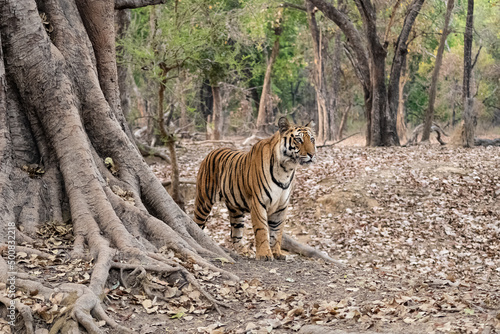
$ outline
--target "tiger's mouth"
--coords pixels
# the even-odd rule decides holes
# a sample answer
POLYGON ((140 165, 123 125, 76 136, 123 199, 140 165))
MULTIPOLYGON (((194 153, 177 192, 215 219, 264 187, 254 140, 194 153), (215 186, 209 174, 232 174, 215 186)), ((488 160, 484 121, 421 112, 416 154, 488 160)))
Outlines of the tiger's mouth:
POLYGON ((314 163, 316 160, 316 159, 315 155, 312 156, 308 154, 307 156, 301 156, 299 161, 300 165, 306 165, 314 163))

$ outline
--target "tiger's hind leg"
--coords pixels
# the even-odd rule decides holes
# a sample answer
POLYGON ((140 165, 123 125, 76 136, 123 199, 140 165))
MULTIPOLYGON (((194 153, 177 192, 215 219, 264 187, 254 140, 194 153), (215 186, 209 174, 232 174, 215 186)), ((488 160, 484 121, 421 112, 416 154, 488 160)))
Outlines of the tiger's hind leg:
POLYGON ((197 194, 195 201, 194 218, 194 220, 202 230, 203 229, 205 228, 205 224, 208 217, 214 204, 211 200, 207 198, 203 198, 200 194, 197 194))
POLYGON ((241 240, 243 236, 244 228, 244 212, 238 209, 235 209, 231 207, 226 204, 227 207, 229 211, 230 222, 231 228, 231 237, 233 244, 237 247, 241 244, 241 240))
POLYGON ((268 219, 269 235, 269 239, 271 250, 275 259, 282 260, 286 259, 286 256, 281 252, 282 237, 285 221, 287 209, 285 206, 285 208, 274 213, 269 215, 268 219))

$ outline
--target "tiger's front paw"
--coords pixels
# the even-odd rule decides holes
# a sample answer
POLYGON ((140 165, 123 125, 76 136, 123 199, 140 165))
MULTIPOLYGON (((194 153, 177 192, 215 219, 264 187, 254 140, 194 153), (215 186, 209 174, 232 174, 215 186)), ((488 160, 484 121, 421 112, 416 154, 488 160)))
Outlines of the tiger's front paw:
POLYGON ((271 261, 274 259, 272 253, 270 249, 266 249, 268 250, 260 251, 262 250, 257 250, 256 255, 256 259, 259 260, 267 261, 271 261))
POLYGON ((279 260, 286 260, 286 255, 284 255, 281 251, 281 249, 273 249, 273 251, 272 251, 274 259, 279 260))
POLYGON ((273 254, 274 259, 279 260, 286 260, 286 255, 285 255, 281 253, 279 254, 273 254))

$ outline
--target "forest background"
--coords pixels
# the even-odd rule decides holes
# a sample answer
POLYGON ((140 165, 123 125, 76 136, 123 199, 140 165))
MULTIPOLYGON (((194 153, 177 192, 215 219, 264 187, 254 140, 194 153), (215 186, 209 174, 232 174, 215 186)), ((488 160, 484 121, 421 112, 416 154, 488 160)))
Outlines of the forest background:
MULTIPOLYGON (((279 116, 287 115, 297 123, 316 122, 321 141, 338 140, 347 132, 366 132, 367 121, 362 80, 352 46, 340 28, 316 8, 309 11, 302 2, 292 3, 257 1, 174 1, 161 6, 141 8, 120 16, 119 24, 124 28, 118 41, 120 62, 127 74, 127 87, 132 87, 130 101, 121 102, 132 126, 139 128, 149 124, 147 133, 142 133, 147 142, 152 142, 159 107, 173 121, 175 132, 184 134, 208 131, 208 138, 220 139, 220 131, 225 135, 250 135, 263 125, 270 126, 279 116), (328 111, 319 113, 318 95, 325 100, 328 111), (259 109, 264 109, 262 118, 259 109)), ((426 1, 422 6, 408 36, 398 89, 398 133, 401 145, 405 143, 409 134, 406 125, 411 129, 423 122, 429 106, 429 91, 440 39, 443 31, 446 9, 445 1, 426 1)), ((500 18, 498 1, 475 1, 472 58, 474 68, 471 89, 474 100, 473 107, 479 130, 488 130, 500 125, 499 63, 500 49, 498 26, 500 18)), ((467 11, 467 1, 456 1, 445 40, 443 60, 437 83, 433 118, 449 132, 462 118, 463 108, 464 39, 467 11)), ((413 3, 409 1, 377 1, 375 25, 387 54, 385 67, 390 69, 395 59, 394 55, 404 23, 413 3)), ((339 3, 339 10, 350 18, 358 31, 363 31, 363 18, 353 2, 339 3)), ((390 85, 389 69, 385 71, 385 82, 390 85)), ((267 132, 275 131, 272 125, 267 132)))
POLYGON ((500 330, 499 156, 497 147, 479 145, 499 145, 500 99, 499 1, 490 0, 334 1, 317 0, 286 2, 263 1, 65 0, 0 0, 0 286, 0 332, 52 333, 155 332, 263 332, 290 333, 314 324, 333 326, 345 331, 490 333, 500 330), (227 209, 215 207, 206 234, 192 221, 193 183, 201 159, 214 147, 229 145, 246 150, 252 142, 275 131, 275 120, 284 115, 298 124, 317 122, 318 163, 298 172, 284 237, 290 253, 309 254, 327 261, 311 260, 293 254, 285 261, 263 262, 252 260, 252 231, 248 223, 245 254, 235 254, 227 243, 227 209), (425 138, 431 130, 451 145, 400 146, 414 143, 419 130, 425 138), (14 303, 15 325, 5 320, 14 303), (338 141, 357 133, 356 141, 338 141))

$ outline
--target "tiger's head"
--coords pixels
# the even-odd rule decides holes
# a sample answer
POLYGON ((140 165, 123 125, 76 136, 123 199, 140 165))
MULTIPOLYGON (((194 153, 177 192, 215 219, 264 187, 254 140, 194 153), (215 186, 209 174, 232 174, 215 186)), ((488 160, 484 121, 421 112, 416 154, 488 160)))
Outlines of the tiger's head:
POLYGON ((313 122, 310 122, 304 126, 291 125, 285 117, 281 117, 278 122, 278 125, 281 138, 281 153, 285 159, 293 163, 299 163, 302 165, 313 163, 316 159, 316 148, 314 135, 310 125, 313 122))

